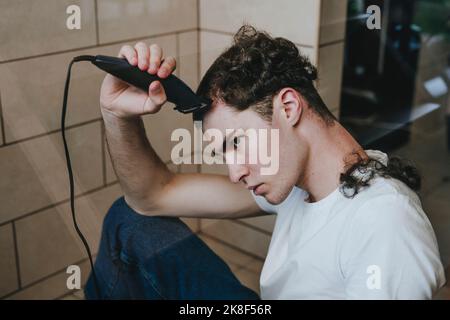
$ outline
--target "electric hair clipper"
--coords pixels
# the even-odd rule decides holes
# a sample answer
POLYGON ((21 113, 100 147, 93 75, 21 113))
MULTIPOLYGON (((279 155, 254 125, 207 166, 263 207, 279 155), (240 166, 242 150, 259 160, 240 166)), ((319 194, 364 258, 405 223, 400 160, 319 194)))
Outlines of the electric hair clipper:
POLYGON ((190 113, 205 108, 209 107, 211 102, 198 96, 181 80, 172 74, 163 79, 149 73, 141 70, 136 66, 130 65, 126 59, 101 55, 97 55, 95 56, 80 56, 75 58, 76 61, 87 60, 99 68, 116 77, 130 84, 147 92, 151 81, 159 80, 164 88, 168 101, 173 103, 176 105, 175 110, 184 113, 190 113))

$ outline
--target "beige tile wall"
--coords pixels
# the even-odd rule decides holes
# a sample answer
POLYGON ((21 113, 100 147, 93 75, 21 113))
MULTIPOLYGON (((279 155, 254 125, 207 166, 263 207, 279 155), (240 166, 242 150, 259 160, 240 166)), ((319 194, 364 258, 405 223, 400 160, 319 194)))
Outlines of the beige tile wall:
MULTIPOLYGON (((69 195, 69 190, 66 165, 60 133, 51 134, 0 148, 0 195, 2 205, 0 209, 0 224, 44 208, 50 205, 67 199, 69 195)), ((102 186, 102 167, 100 129, 100 122, 97 121, 86 125, 69 129, 66 134, 70 149, 76 187, 76 195, 102 186)))
POLYGON ((321 3, 320 33, 319 35, 320 39, 319 41, 320 45, 326 44, 332 42, 340 41, 344 40, 345 36, 346 16, 347 4, 347 0, 322 0, 321 3))
POLYGON ((84 47, 96 45, 95 16, 95 0, 2 0, 0 3, 0 19, 1 23, 0 34, 0 62, 61 51, 69 50, 84 47), (81 30, 70 30, 66 28, 66 20, 68 16, 65 9, 70 5, 78 5, 81 10, 81 30))
POLYGON ((339 115, 341 86, 342 82, 343 62, 343 55, 345 36, 345 28, 346 18, 347 0, 321 0, 320 30, 316 54, 319 74, 319 79, 317 83, 318 90, 330 110, 337 116, 339 115))
POLYGON ((183 30, 195 30, 197 27, 197 11, 196 0, 130 0, 126 1, 120 0, 97 0, 98 11, 99 39, 100 43, 106 43, 151 36, 158 34, 171 33, 183 30))
MULTIPOLYGON (((54 274, 28 286, 24 286, 20 291, 17 291, 5 297, 6 299, 13 300, 50 300, 59 298, 70 292, 66 286, 67 275, 65 267, 64 270, 60 270, 54 274)), ((82 283, 85 283, 90 271, 90 266, 88 260, 81 261, 72 261, 80 267, 81 273, 81 279, 82 283)))
POLYGON ((343 67, 342 63, 336 63, 336 60, 343 61, 344 42, 339 42, 329 45, 322 46, 319 48, 318 69, 319 77, 317 84, 319 93, 330 110, 337 111, 340 106, 340 101, 342 78, 343 67))
POLYGON ((2 296, 17 289, 19 284, 18 283, 18 276, 16 271, 17 263, 15 253, 15 249, 13 229, 13 224, 8 224, 0 227, 0 271, 1 269, 0 278, 0 295, 2 296))
MULTIPOLYGON (((85 250, 73 227, 69 203, 64 203, 22 219, 17 220, 16 225, 18 256, 20 264, 21 284, 25 286, 65 268, 76 261, 80 261, 87 257, 85 250)), ((83 232, 93 252, 97 252, 102 220, 112 202, 122 194, 119 186, 116 184, 76 199, 76 208, 78 225, 83 232)))
MULTIPOLYGON (((13 142, 38 135, 51 132, 60 128, 62 95, 68 63, 74 55, 91 54, 96 51, 92 50, 71 51, 63 54, 55 54, 7 63, 0 64, 0 87, 2 91, 2 104, 5 129, 5 139, 7 143, 13 142)), ((67 126, 82 123, 100 118, 98 102, 98 94, 103 76, 102 72, 96 68, 92 68, 89 63, 78 63, 73 68, 70 91, 70 103, 68 107, 67 126)))
POLYGON ((296 43, 301 45, 315 47, 317 41, 319 32, 320 0, 303 0, 299 1, 291 0, 278 0, 275 7, 273 0, 257 0, 235 1, 213 0, 200 0, 199 4, 200 8, 200 28, 203 30, 231 33, 232 34, 245 22, 249 23, 259 28, 269 31, 275 35, 285 37, 296 43))
MULTIPOLYGON (((65 1, 59 0, 13 1, 5 0, 0 3, 0 17, 2 22, 0 52, 0 114, 4 120, 0 122, 0 199, 2 204, 0 212, 0 297, 15 299, 51 299, 67 294, 65 269, 69 264, 79 263, 82 267, 83 284, 89 272, 84 248, 73 228, 69 206, 68 181, 60 131, 61 102, 68 63, 73 56, 84 54, 97 54, 116 55, 122 45, 143 41, 149 44, 155 42, 163 47, 165 55, 177 56, 178 65, 175 73, 195 89, 198 82, 198 32, 196 0, 159 0, 144 1, 132 0, 110 1, 93 0, 65 1), (70 3, 81 7, 82 30, 66 30, 66 8, 70 3), (170 20, 161 12, 174 14, 170 20)), ((73 66, 67 118, 67 136, 76 184, 76 206, 78 221, 94 254, 97 250, 102 220, 112 202, 122 194, 113 171, 105 144, 98 102, 99 90, 104 74, 87 63, 79 63, 73 66)), ((167 104, 157 116, 144 118, 148 136, 157 151, 165 161, 170 161, 170 134, 172 129, 182 127, 192 130, 191 117, 174 112, 172 104, 167 104)), ((173 166, 177 172, 198 172, 198 166, 173 166)), ((199 219, 183 219, 195 232, 199 231, 199 219)))
POLYGON ((198 30, 188 32, 183 32, 178 34, 178 41, 179 55, 178 59, 179 65, 177 68, 180 76, 191 88, 196 89, 198 84, 199 78, 198 68, 199 62, 199 39, 198 30))
POLYGON ((0 97, 0 146, 3 145, 4 141, 3 130, 3 118, 2 113, 1 98, 1 94, 0 97))

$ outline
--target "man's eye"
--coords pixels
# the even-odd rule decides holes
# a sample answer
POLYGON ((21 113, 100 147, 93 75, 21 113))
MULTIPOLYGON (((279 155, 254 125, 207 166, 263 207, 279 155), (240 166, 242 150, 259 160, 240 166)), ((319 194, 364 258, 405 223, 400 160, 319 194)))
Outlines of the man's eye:
POLYGON ((233 145, 236 150, 238 146, 240 141, 240 137, 234 137, 233 141, 233 145))

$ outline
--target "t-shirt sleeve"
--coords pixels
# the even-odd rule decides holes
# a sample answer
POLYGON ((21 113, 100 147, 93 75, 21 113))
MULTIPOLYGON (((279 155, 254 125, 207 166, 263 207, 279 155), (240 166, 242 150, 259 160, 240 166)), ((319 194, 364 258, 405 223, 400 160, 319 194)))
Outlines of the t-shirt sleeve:
POLYGON ((428 219, 419 205, 413 204, 411 199, 402 195, 395 194, 376 197, 367 202, 357 210, 349 223, 349 228, 342 245, 340 259, 341 271, 345 281, 345 289, 348 299, 431 299, 433 295, 445 282, 445 277, 434 232, 428 219))

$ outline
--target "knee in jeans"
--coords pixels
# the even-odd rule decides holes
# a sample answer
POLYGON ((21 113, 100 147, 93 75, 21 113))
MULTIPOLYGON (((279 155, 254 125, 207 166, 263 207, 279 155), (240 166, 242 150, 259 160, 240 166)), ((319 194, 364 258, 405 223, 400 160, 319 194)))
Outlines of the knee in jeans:
POLYGON ((151 251, 160 250, 168 247, 187 238, 193 234, 187 225, 178 218, 174 217, 154 216, 146 216, 138 213, 128 206, 123 197, 119 197, 111 206, 105 217, 103 225, 103 233, 110 245, 111 249, 117 250, 135 255, 139 255, 145 253, 147 256, 151 251))

